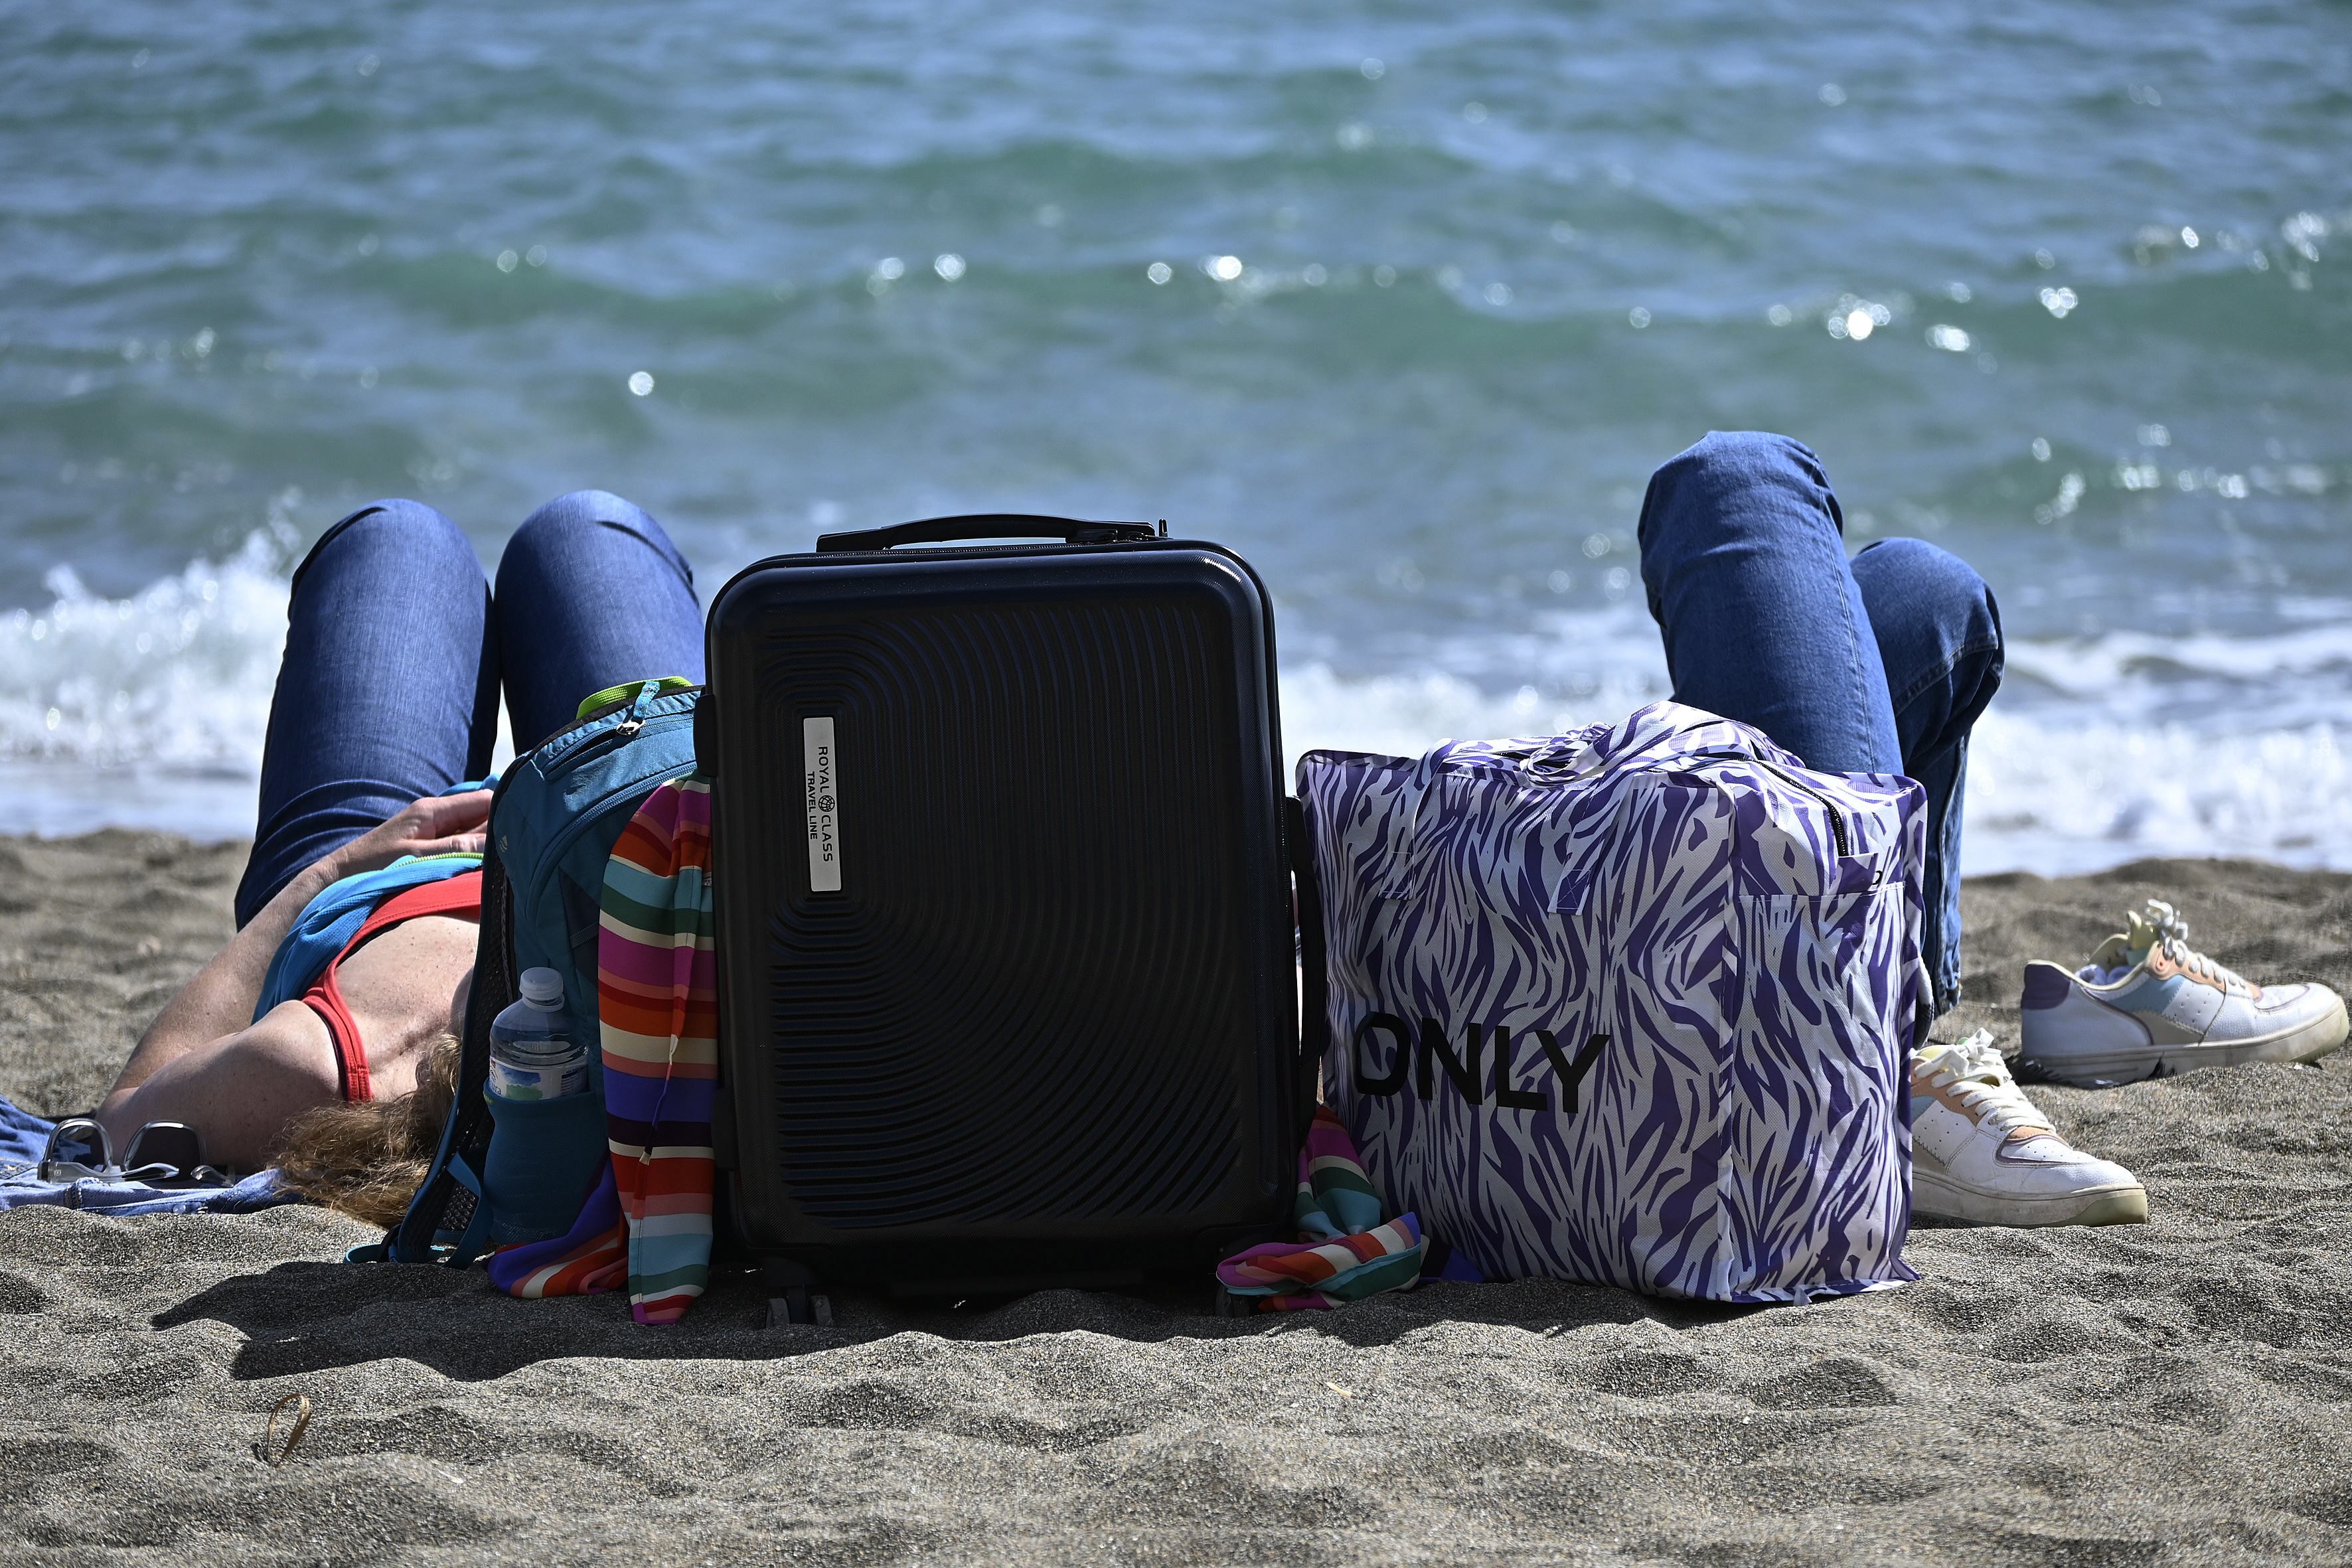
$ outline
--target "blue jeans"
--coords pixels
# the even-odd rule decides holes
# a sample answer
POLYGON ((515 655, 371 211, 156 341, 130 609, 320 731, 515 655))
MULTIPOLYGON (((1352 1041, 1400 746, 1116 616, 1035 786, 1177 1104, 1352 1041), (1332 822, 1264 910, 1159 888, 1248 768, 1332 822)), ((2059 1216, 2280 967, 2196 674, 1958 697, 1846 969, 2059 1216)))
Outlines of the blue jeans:
POLYGON ((339 521, 319 540, 293 577, 288 637, 267 731, 255 844, 234 905, 241 927, 299 871, 417 799, 488 773, 502 689, 513 740, 523 750, 572 721, 583 697, 631 679, 670 675, 703 677, 701 618, 688 564, 651 515, 607 492, 581 490, 534 511, 504 547, 493 593, 468 540, 441 513, 415 500, 378 501, 339 521))
POLYGON ((1928 801, 1925 946, 1939 1015, 1957 1002, 1960 986, 1958 872, 1963 784, 1969 730, 2000 684, 2004 650, 1996 601, 1977 573, 1951 553, 1916 539, 1881 540, 1849 559, 1843 542, 1843 515, 1817 456, 1792 438, 1757 433, 1714 433, 1657 470, 1647 489, 1639 529, 1643 576, 1678 700, 1753 725, 1821 771, 1903 773, 1923 784, 1928 801))

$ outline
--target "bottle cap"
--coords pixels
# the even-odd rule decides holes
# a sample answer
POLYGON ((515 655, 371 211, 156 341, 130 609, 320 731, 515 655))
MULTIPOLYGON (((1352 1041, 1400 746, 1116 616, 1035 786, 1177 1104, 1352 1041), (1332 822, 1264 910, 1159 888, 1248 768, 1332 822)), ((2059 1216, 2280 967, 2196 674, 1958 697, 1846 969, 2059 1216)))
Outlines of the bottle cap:
POLYGON ((563 997, 563 986, 561 973, 552 968, 536 967, 525 970, 520 977, 520 990, 523 999, 542 1009, 560 1005, 563 997))

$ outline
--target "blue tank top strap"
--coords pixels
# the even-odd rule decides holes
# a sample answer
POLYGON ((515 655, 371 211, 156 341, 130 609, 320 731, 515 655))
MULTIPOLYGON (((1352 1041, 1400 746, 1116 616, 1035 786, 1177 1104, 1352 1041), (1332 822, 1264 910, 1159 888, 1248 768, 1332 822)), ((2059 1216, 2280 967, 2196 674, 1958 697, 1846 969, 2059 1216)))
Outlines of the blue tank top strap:
POLYGON ((383 900, 408 889, 478 869, 482 862, 478 855, 462 854, 404 858, 386 868, 340 879, 312 900, 280 943, 265 977, 253 1017, 257 1020, 277 1005, 302 996, 383 900))

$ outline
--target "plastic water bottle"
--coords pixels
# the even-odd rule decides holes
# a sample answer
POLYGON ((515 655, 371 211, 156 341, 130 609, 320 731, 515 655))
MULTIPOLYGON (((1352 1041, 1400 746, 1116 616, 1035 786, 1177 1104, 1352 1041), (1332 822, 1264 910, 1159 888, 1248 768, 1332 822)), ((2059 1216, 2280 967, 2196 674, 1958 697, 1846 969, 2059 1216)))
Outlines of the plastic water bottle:
POLYGON ((520 976, 521 999, 503 1010, 492 1022, 486 1098, 495 1123, 481 1173, 490 1239, 498 1246, 540 1240, 565 1234, 608 1161, 603 1098, 591 1093, 588 1049, 572 1038, 561 974, 550 968, 532 968, 520 976))
POLYGON ((520 978, 521 998, 500 1012, 491 1025, 488 1087, 489 1093, 508 1101, 550 1100, 583 1093, 588 1086, 587 1051, 570 1036, 570 1018, 564 1010, 562 977, 555 970, 542 967, 525 970, 520 978))

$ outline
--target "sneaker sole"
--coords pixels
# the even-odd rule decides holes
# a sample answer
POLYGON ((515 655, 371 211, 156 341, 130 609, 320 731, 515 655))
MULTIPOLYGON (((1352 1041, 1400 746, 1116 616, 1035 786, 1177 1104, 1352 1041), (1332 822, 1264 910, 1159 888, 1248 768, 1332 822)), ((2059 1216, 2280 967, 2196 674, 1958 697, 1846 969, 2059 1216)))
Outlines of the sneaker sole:
POLYGON ((1987 1194, 1955 1183, 1943 1176, 1915 1167, 1913 1210, 1919 1216, 1979 1225, 2024 1228, 2146 1223, 2149 1212, 2145 1188, 2137 1184, 2043 1196, 1987 1194))
POLYGON ((2269 1036, 2210 1044, 2154 1045, 2116 1052, 2056 1056, 2021 1056, 2019 1062, 2044 1078, 2077 1088, 2106 1088, 2209 1068, 2229 1067, 2259 1061, 2302 1064, 2317 1060, 2342 1047, 2352 1029, 2341 997, 2331 1012, 2301 1026, 2269 1036))

